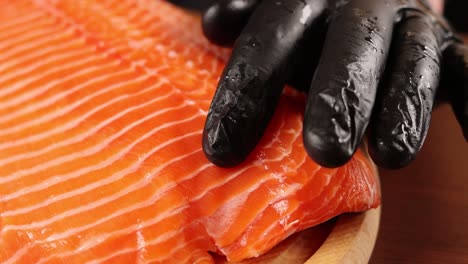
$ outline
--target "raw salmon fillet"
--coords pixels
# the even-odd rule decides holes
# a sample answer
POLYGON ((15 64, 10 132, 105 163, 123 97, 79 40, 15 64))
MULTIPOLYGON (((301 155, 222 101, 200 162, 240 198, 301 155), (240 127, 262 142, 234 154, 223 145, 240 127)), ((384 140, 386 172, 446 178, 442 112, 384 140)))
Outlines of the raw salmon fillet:
POLYGON ((379 188, 374 168, 366 155, 359 151, 347 165, 337 169, 322 168, 309 159, 303 147, 301 133, 305 96, 289 91, 283 95, 273 120, 261 142, 246 162, 237 168, 226 169, 213 166, 204 156, 201 149, 202 129, 211 98, 229 51, 211 46, 202 36, 198 18, 161 0, 49 0, 0 0, 0 179, 0 263, 213 263, 210 252, 216 252, 236 261, 262 254, 293 233, 318 224, 344 212, 355 212, 377 207, 380 202, 379 188))

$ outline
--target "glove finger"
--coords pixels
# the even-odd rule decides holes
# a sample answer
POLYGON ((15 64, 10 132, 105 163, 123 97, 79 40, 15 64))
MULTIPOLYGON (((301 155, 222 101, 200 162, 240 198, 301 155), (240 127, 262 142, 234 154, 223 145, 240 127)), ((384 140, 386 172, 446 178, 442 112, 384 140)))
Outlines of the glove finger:
POLYGON ((284 85, 290 74, 296 45, 302 38, 307 36, 310 29, 325 7, 325 0, 264 0, 255 11, 235 45, 230 59, 222 75, 208 114, 203 135, 203 148, 208 159, 217 165, 227 167, 236 165, 243 161, 258 142, 272 115, 284 85), (310 10, 304 13, 304 9, 310 10))
POLYGON ((439 84, 441 51, 438 30, 428 18, 418 12, 407 12, 397 27, 395 32, 388 64, 384 79, 380 86, 370 129, 370 154, 377 165, 393 169, 400 168, 410 163, 420 150, 428 131, 436 91, 439 84))
POLYGON ((211 5, 203 14, 202 25, 205 36, 214 44, 225 46, 232 46, 245 26, 250 16, 260 1, 261 0, 220 0, 211 5))
POLYGON ((443 52, 443 66, 441 86, 442 88, 446 89, 450 101, 455 114, 462 128, 466 140, 468 141, 468 47, 460 43, 454 43, 443 52))
POLYGON ((313 78, 313 74, 316 69, 322 52, 328 25, 327 25, 325 16, 317 19, 316 26, 314 26, 309 35, 314 37, 306 38, 297 45, 296 50, 298 55, 295 59, 293 65, 291 65, 292 69, 292 73, 287 82, 292 87, 302 92, 308 93, 313 78))
POLYGON ((342 6, 332 17, 324 45, 324 49, 310 88, 304 122, 304 144, 308 153, 315 161, 324 166, 329 167, 339 166, 347 162, 359 146, 370 118, 375 98, 378 83, 382 74, 387 54, 390 44, 395 14, 388 11, 388 7, 379 1, 354 0, 342 6))

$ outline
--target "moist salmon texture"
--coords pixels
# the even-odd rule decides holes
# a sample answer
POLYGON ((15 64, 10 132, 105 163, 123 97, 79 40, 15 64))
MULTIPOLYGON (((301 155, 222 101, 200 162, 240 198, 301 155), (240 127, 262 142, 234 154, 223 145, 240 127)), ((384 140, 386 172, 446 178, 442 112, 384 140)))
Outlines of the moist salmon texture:
POLYGON ((322 168, 312 161, 304 151, 301 133, 305 96, 289 91, 283 95, 276 113, 261 142, 246 162, 235 168, 226 169, 214 166, 204 156, 201 147, 202 130, 210 101, 229 51, 212 46, 203 38, 197 17, 160 0, 92 0, 46 1, 0 0, 0 200, 0 263, 213 263, 210 251, 225 255, 231 260, 241 260, 262 254, 289 235, 327 220, 341 213, 361 211, 378 206, 380 202, 379 187, 372 164, 362 152, 358 152, 348 164, 338 169, 322 168))

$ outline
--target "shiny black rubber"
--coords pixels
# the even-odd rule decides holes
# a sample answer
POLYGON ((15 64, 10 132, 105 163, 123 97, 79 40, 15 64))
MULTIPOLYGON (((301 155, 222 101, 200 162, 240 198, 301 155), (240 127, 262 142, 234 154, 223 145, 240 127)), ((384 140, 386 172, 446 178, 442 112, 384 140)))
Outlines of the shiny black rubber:
POLYGON ((192 9, 194 10, 203 12, 215 2, 217 0, 167 0, 171 3, 185 8, 192 9))
POLYGON ((420 150, 428 131, 436 90, 439 84, 441 51, 439 46, 442 41, 440 31, 428 18, 419 12, 406 12, 402 20, 396 28, 385 78, 379 88, 379 94, 373 117, 370 138, 370 153, 374 161, 380 166, 395 169, 400 168, 409 164, 420 150))
POLYGON ((324 9, 326 4, 324 0, 264 0, 259 4, 235 45, 230 59, 221 77, 207 117, 203 137, 203 148, 208 159, 217 165, 225 167, 235 166, 244 160, 260 139, 275 109, 279 97, 286 82, 292 71, 295 53, 297 46, 310 31, 324 9))
POLYGON ((205 36, 213 43, 222 46, 231 46, 235 41, 246 24, 251 14, 260 1, 261 0, 220 0, 214 4, 203 14, 202 25, 205 36))
POLYGON ((443 62, 442 81, 441 87, 447 90, 448 98, 451 104, 455 114, 461 126, 465 138, 468 143, 468 47, 460 43, 455 43, 446 49, 443 54, 443 62))
MULTIPOLYGON (((308 93, 303 129, 304 145, 309 155, 322 166, 333 167, 342 165, 348 161, 357 149, 370 122, 371 154, 379 165, 389 168, 400 168, 412 161, 424 142, 439 81, 442 55, 444 72, 443 79, 453 88, 441 90, 448 93, 457 116, 467 136, 467 65, 466 47, 457 43, 449 26, 442 17, 436 15, 425 0, 301 0, 288 1, 263 0, 254 8, 245 8, 242 15, 237 15, 228 8, 205 15, 205 34, 216 43, 228 44, 237 38, 231 58, 224 71, 210 109, 204 131, 203 146, 206 156, 217 165, 226 167, 235 166, 244 160, 259 140, 272 115, 283 86, 287 82, 308 93), (218 21, 234 21, 229 16, 239 19, 237 30, 222 33, 229 28, 218 21), (398 28, 393 32, 395 23, 398 28)), ((224 5, 238 0, 223 0, 224 5)))
POLYGON ((332 18, 321 58, 310 89, 305 113, 303 134, 305 147, 309 155, 320 164, 327 167, 335 167, 346 163, 357 149, 370 119, 376 95, 377 86, 384 69, 388 49, 390 45, 394 15, 381 5, 380 1, 356 0, 342 7, 332 18))

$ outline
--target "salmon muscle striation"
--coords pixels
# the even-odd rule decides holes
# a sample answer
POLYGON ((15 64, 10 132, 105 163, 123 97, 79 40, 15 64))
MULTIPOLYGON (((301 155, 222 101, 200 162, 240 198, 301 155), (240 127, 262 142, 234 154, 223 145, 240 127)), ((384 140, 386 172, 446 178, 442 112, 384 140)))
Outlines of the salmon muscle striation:
POLYGON ((214 263, 209 251, 226 255, 229 260, 237 261, 262 254, 293 233, 318 224, 344 212, 357 212, 377 207, 380 203, 380 193, 375 171, 368 157, 359 151, 347 165, 334 169, 320 167, 309 158, 304 150, 301 133, 305 96, 288 90, 283 94, 274 117, 259 145, 241 166, 227 169, 214 166, 204 157, 201 147, 202 129, 215 87, 230 51, 212 46, 203 38, 197 17, 160 0, 14 0, 0 0, 0 191, 0 263, 214 263))

